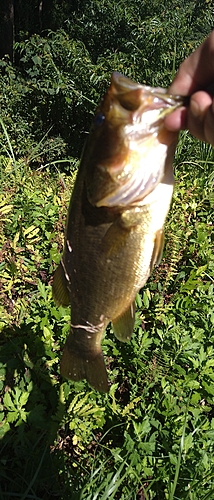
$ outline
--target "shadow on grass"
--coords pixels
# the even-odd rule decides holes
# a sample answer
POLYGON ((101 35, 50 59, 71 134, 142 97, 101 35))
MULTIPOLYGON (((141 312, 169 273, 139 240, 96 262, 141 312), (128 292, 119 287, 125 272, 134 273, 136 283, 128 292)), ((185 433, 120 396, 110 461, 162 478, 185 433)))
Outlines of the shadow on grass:
MULTIPOLYGON (((59 375, 58 358, 58 353, 51 353, 51 349, 47 349, 40 332, 33 331, 29 326, 24 323, 18 328, 3 330, 0 335, 0 388, 0 413, 3 417, 0 421, 0 434, 2 438, 0 442, 0 500, 16 499, 49 500, 57 499, 64 500, 82 500, 106 493, 114 483, 114 477, 119 481, 126 481, 126 468, 131 459, 132 451, 122 450, 124 442, 124 426, 120 415, 113 415, 110 406, 106 413, 106 420, 103 429, 96 430, 94 438, 83 451, 78 452, 73 444, 73 433, 70 429, 69 422, 65 415, 65 411, 75 394, 74 387, 67 382, 67 405, 60 396, 61 379, 59 375), (124 455, 124 460, 118 473, 111 449, 121 449, 120 454, 124 455)), ((117 394, 117 398, 123 406, 129 403, 129 386, 127 380, 122 381, 121 374, 117 394)), ((129 371, 132 367, 129 361, 131 357, 131 346, 121 345, 123 363, 129 363, 129 371)), ((136 494, 133 493, 133 500, 144 500, 144 497, 136 481, 136 494)), ((121 491, 119 485, 114 496, 115 500, 120 500, 121 491)))
POLYGON ((72 492, 73 488, 68 479, 65 481, 66 456, 60 446, 55 446, 60 424, 63 418, 65 407, 59 400, 59 387, 60 383, 57 363, 51 367, 51 377, 47 362, 47 356, 42 339, 32 331, 25 324, 21 327, 2 331, 0 341, 0 370, 1 376, 0 411, 1 416, 0 431, 1 438, 0 445, 0 500, 5 500, 14 498, 44 500, 59 498, 64 500, 71 498, 75 500, 79 498, 79 493, 72 492))

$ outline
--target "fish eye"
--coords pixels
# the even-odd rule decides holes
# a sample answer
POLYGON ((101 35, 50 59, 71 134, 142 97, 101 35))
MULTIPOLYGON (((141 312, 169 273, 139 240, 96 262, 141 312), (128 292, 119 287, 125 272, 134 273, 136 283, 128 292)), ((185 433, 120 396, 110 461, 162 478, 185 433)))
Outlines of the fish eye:
POLYGON ((105 115, 102 113, 97 113, 99 114, 95 115, 94 120, 94 125, 97 126, 101 126, 105 119, 105 115))

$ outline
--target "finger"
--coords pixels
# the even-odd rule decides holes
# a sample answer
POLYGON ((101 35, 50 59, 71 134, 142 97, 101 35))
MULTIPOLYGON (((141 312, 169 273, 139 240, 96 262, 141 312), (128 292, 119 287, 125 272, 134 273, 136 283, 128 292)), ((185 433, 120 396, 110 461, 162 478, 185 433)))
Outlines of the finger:
POLYGON ((192 135, 199 139, 213 144, 214 140, 214 116, 212 108, 212 97, 205 92, 200 91, 193 94, 191 98, 187 113, 187 127, 192 135))
POLYGON ((170 131, 179 131, 179 130, 187 128, 187 108, 185 107, 181 107, 176 110, 172 113, 166 116, 165 122, 165 127, 170 131))
POLYGON ((204 131, 205 141, 209 143, 213 146, 214 146, 214 99, 212 103, 212 104, 209 108, 206 115, 204 123, 204 131))

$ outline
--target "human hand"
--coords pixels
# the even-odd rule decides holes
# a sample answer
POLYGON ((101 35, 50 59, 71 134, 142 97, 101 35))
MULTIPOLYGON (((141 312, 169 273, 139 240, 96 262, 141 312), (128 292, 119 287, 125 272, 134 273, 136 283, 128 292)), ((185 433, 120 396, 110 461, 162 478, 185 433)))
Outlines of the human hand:
POLYGON ((183 61, 169 89, 170 93, 176 95, 191 96, 189 105, 178 109, 166 117, 165 122, 166 128, 171 131, 178 131, 182 129, 188 129, 190 133, 199 139, 214 145, 214 104, 213 93, 211 89, 212 83, 214 88, 214 30, 210 35, 187 59, 183 61))

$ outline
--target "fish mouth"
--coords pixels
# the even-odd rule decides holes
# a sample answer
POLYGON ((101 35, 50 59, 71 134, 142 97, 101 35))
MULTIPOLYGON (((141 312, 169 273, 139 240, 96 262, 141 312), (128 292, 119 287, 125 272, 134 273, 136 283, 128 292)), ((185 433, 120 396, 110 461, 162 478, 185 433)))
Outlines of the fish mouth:
MULTIPOLYGON (((117 71, 113 72, 111 78, 111 85, 113 93, 118 96, 137 90, 139 90, 142 100, 142 93, 146 97, 147 93, 150 97, 151 95, 155 98, 159 99, 167 105, 172 106, 176 105, 181 106, 181 104, 185 103, 186 97, 178 95, 169 94, 167 90, 160 87, 151 87, 147 85, 142 85, 139 83, 134 82, 128 78, 117 71)), ((132 103, 136 110, 138 106, 138 102, 136 102, 136 95, 135 98, 135 102, 132 103)), ((127 102, 125 108, 129 110, 129 102, 127 102)))
POLYGON ((159 87, 155 88, 148 86, 144 86, 133 81, 118 72, 113 72, 111 79, 111 86, 112 94, 116 96, 122 107, 127 110, 131 111, 137 110, 142 103, 142 98, 144 101, 148 100, 148 109, 151 105, 153 109, 158 109, 164 107, 165 113, 168 108, 170 113, 176 108, 186 104, 186 97, 178 95, 173 95, 167 92, 167 90, 159 87))
POLYGON ((93 183, 92 179, 88 180, 88 193, 90 202, 98 207, 119 208, 143 204, 145 199, 162 180, 165 172, 165 166, 168 161, 168 151, 170 147, 170 157, 173 157, 176 142, 178 134, 166 130, 164 126, 165 116, 184 104, 184 98, 180 96, 173 96, 165 89, 146 86, 134 82, 118 72, 113 72, 111 79, 111 84, 99 108, 105 116, 105 122, 106 130, 110 130, 111 134, 106 141, 106 158, 104 157, 97 163, 99 184, 93 183))

